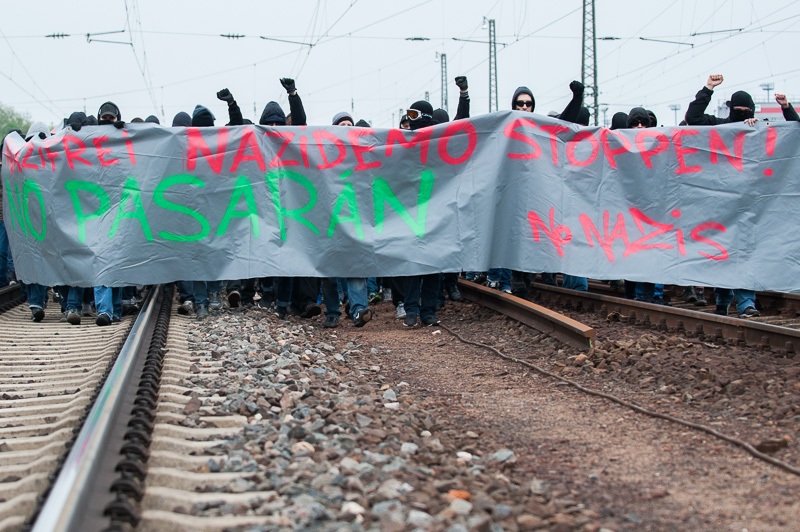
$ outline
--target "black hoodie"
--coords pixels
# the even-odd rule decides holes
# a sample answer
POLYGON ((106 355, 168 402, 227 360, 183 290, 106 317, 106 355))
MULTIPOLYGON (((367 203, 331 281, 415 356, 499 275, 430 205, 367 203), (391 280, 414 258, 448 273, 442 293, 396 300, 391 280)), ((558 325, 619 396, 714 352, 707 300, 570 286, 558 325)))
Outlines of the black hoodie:
MULTIPOLYGON (((269 122, 278 122, 286 125, 286 116, 280 105, 277 102, 271 101, 265 106, 258 124, 265 125, 269 122)), ((292 119, 292 125, 301 126, 307 125, 305 111, 300 96, 296 94, 288 96, 290 108, 290 112, 292 119)))
POLYGON ((172 123, 172 127, 191 127, 191 118, 188 113, 184 112, 179 112, 174 116, 172 123))
POLYGON ((519 86, 515 91, 511 101, 511 109, 515 109, 515 103, 519 95, 524 93, 530 96, 532 100, 533 104, 532 109, 531 107, 531 112, 533 112, 535 108, 535 99, 532 93, 528 88, 524 86, 519 86))
POLYGON ((755 106, 751 96, 746 91, 737 91, 727 103, 731 110, 728 118, 719 118, 715 116, 704 113, 707 107, 710 102, 713 91, 704 86, 696 95, 695 100, 689 104, 685 115, 685 119, 688 125, 714 125, 735 122, 740 122, 747 118, 753 117, 755 106), (750 108, 750 111, 739 114, 732 108, 735 106, 745 106, 750 108))
POLYGON ((650 116, 644 108, 639 107, 635 107, 629 112, 627 119, 627 128, 633 128, 639 121, 646 126, 644 127, 651 127, 651 123, 650 116))

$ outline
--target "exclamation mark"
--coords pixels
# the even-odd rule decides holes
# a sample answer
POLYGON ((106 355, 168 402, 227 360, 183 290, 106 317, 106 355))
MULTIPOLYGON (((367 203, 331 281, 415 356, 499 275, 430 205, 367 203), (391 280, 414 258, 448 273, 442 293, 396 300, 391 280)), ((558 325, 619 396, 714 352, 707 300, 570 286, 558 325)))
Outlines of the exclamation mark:
MULTIPOLYGON (((766 148, 766 152, 767 156, 772 156, 774 153, 775 146, 777 134, 774 127, 768 127, 767 132, 766 148)), ((765 176, 769 177, 773 175, 773 172, 771 168, 767 168, 764 172, 765 176)))

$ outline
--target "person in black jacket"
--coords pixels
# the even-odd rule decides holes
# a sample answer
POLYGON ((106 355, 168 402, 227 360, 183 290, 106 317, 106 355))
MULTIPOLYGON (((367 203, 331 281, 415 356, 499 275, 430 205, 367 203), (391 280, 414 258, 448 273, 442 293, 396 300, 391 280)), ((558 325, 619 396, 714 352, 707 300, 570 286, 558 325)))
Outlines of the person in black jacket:
POLYGON ((775 93, 776 102, 781 106, 782 110, 785 120, 790 121, 800 121, 800 117, 797 112, 793 107, 784 94, 775 93))
POLYGON ((751 126, 758 120, 754 117, 755 105, 751 96, 745 91, 736 91, 726 104, 730 109, 729 118, 719 118, 713 115, 704 114, 713 94, 714 88, 723 82, 723 75, 710 75, 706 84, 696 95, 695 100, 689 104, 685 117, 687 125, 715 125, 736 122, 744 122, 751 126))

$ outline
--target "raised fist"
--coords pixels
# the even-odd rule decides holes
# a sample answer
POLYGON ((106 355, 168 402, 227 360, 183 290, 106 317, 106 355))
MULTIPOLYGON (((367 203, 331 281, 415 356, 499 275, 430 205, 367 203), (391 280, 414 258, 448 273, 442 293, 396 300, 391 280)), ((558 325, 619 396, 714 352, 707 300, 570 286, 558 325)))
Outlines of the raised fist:
POLYGON ((225 88, 217 92, 217 98, 230 104, 234 101, 234 99, 231 93, 228 88, 225 88))
POLYGON ((454 79, 456 84, 460 90, 461 91, 467 91, 468 89, 468 84, 466 76, 458 76, 454 79))
POLYGON ((582 94, 584 91, 584 85, 580 81, 574 80, 569 85, 569 87, 573 94, 582 94))
POLYGON ((782 108, 788 108, 789 104, 785 94, 781 94, 777 93, 776 92, 775 97, 776 102, 780 104, 782 108))
POLYGON ((286 89, 287 93, 291 94, 291 93, 296 91, 295 82, 295 80, 291 78, 281 78, 280 81, 283 87, 286 89))
POLYGON ((715 75, 710 75, 706 84, 706 87, 712 90, 723 82, 723 76, 719 74, 715 75))

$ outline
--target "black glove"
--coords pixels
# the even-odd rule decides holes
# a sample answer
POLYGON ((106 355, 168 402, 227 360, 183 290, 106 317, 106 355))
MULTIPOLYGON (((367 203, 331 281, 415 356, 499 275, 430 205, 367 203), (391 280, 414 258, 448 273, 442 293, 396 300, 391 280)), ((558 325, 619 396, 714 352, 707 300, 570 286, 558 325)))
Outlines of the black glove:
POLYGON ((458 76, 454 79, 456 84, 460 90, 464 91, 468 90, 468 84, 466 76, 458 76))
POLYGON ((575 80, 570 83, 569 87, 573 94, 582 94, 584 91, 584 84, 579 81, 575 80))
POLYGON ((217 92, 217 98, 230 104, 234 102, 234 99, 232 95, 229 90, 230 89, 225 88, 217 92))
POLYGON ((125 126, 125 122, 120 120, 113 122, 113 126, 118 129, 123 129, 125 126))
POLYGON ((69 124, 73 131, 80 131, 81 127, 81 123, 79 122, 71 122, 69 124))
POLYGON ((295 91, 296 91, 295 82, 295 80, 291 78, 281 78, 280 81, 283 87, 286 89, 287 93, 291 93, 295 91))

